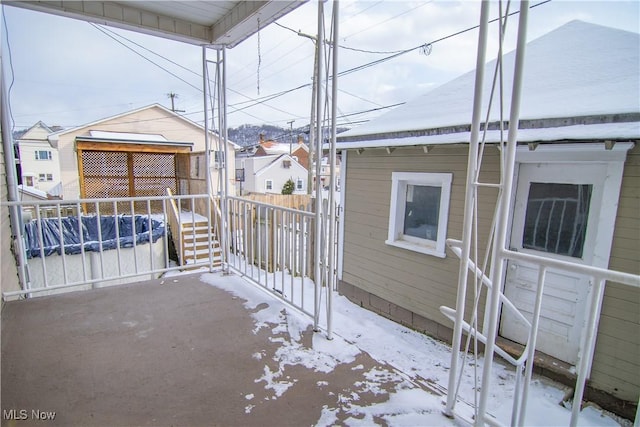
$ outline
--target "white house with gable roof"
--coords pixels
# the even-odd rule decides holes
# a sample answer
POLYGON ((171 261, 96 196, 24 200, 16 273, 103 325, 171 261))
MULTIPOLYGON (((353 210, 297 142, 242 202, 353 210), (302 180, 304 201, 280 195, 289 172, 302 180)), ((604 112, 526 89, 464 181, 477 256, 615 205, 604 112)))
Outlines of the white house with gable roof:
POLYGON ((238 182, 238 193, 246 194, 250 193, 271 194, 281 194, 284 185, 290 178, 294 183, 294 194, 306 194, 308 174, 307 170, 288 154, 277 155, 257 156, 245 158, 238 158, 236 164, 236 170, 243 170, 244 182, 238 182))
MULTIPOLYGON (((47 193, 51 192, 56 186, 60 184, 61 176, 58 152, 57 148, 51 144, 47 138, 53 131, 52 129, 41 121, 39 121, 25 132, 17 141, 19 147, 22 181, 25 189, 29 187, 47 193)), ((60 194, 52 194, 56 196, 60 194)))

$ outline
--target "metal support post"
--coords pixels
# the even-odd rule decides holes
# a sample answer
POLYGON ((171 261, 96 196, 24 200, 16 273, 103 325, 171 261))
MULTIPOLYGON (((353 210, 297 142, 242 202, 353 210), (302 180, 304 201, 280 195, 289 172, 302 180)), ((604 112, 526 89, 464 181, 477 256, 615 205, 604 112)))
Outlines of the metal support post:
POLYGON ((462 254, 460 258, 458 286, 456 305, 456 316, 454 327, 452 344, 451 367, 449 376, 447 401, 444 413, 448 416, 452 417, 456 399, 455 391, 458 372, 458 365, 460 354, 466 297, 471 240, 473 225, 473 216, 476 199, 476 189, 475 184, 478 153, 478 144, 480 131, 485 61, 488 29, 489 1, 483 1, 481 6, 480 25, 476 66, 475 88, 468 159, 464 216, 463 221, 462 254))
POLYGON ((500 294, 504 276, 505 258, 503 251, 507 246, 507 240, 510 204, 513 183, 518 129, 525 54, 526 48, 526 38, 529 8, 529 2, 525 0, 520 2, 520 9, 514 75, 508 136, 505 154, 505 161, 502 178, 503 186, 499 199, 499 207, 496 222, 495 238, 493 244, 493 259, 491 269, 491 282, 494 284, 490 290, 487 309, 489 322, 487 330, 487 342, 485 348, 485 355, 482 378, 482 385, 478 410, 477 425, 484 425, 488 400, 491 388, 491 379, 500 305, 500 294))
POLYGON ((335 255, 336 211, 335 199, 336 181, 335 177, 336 163, 336 131, 337 109, 338 83, 338 50, 339 27, 338 23, 339 15, 339 0, 334 0, 333 5, 332 66, 332 95, 331 128, 330 161, 329 220, 329 233, 328 262, 329 273, 327 287, 327 338, 332 340, 332 300, 335 278, 335 255))
POLYGON ((229 228, 227 223, 229 187, 229 172, 227 130, 227 101, 226 96, 227 92, 226 73, 226 49, 224 46, 221 51, 222 63, 222 69, 221 88, 218 93, 222 100, 220 114, 222 118, 222 123, 219 136, 223 145, 224 177, 223 186, 223 194, 221 200, 221 217, 222 239, 224 263, 226 274, 230 273, 229 266, 230 251, 229 238, 229 228))
MULTIPOLYGON (((207 55, 207 47, 203 45, 202 50, 203 78, 203 94, 204 116, 205 138, 205 169, 206 189, 209 200, 207 203, 207 216, 210 224, 212 220, 211 205, 212 195, 211 172, 211 143, 209 129, 209 81, 207 55)), ((211 245, 211 233, 209 233, 209 270, 213 271, 213 259, 211 245)))
POLYGON ((322 237, 321 233, 322 229, 322 198, 321 185, 319 181, 320 177, 320 170, 322 155, 322 100, 320 94, 321 71, 324 66, 324 43, 319 42, 324 39, 324 1, 318 1, 318 24, 316 50, 316 59, 315 63, 316 67, 317 82, 315 86, 316 95, 315 93, 316 108, 315 112, 317 116, 315 123, 316 127, 316 178, 315 201, 315 231, 314 252, 315 256, 314 271, 314 330, 318 332, 319 328, 320 307, 322 279, 321 268, 321 241, 322 237))

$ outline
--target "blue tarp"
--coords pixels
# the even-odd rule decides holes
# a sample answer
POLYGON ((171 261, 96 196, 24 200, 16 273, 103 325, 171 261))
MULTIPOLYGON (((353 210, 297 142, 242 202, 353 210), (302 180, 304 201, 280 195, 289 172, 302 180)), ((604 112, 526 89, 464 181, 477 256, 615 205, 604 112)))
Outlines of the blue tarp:
MULTIPOLYGON (((135 226, 136 245, 145 243, 149 241, 149 217, 141 215, 132 216, 128 215, 115 216, 100 216, 100 223, 97 216, 81 216, 81 226, 77 217, 60 218, 61 229, 58 218, 44 218, 40 220, 42 231, 44 255, 61 254, 61 233, 64 244, 65 254, 76 254, 81 253, 81 235, 85 251, 100 251, 100 240, 99 229, 102 237, 102 250, 116 249, 119 241, 120 248, 133 247, 133 231, 135 226), (116 220, 119 227, 116 234, 116 220)), ((33 220, 25 224, 25 236, 28 258, 41 257, 38 233, 38 220, 33 220)), ((151 218, 152 238, 153 243, 164 234, 164 224, 151 218)))

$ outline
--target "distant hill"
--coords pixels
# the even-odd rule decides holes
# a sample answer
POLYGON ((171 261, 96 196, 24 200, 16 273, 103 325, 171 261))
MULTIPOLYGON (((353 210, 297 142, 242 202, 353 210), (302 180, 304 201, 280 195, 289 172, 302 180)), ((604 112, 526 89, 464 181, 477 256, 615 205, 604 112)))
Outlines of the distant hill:
MULTIPOLYGON (((260 139, 260 134, 264 135, 265 140, 273 140, 279 142, 289 142, 292 138, 295 143, 300 135, 306 144, 308 144, 308 126, 290 129, 271 125, 261 125, 261 126, 245 124, 235 128, 229 128, 228 133, 229 139, 236 144, 243 146, 248 146, 257 145, 260 139)), ((349 128, 338 128, 337 131, 339 133, 347 130, 349 128)))

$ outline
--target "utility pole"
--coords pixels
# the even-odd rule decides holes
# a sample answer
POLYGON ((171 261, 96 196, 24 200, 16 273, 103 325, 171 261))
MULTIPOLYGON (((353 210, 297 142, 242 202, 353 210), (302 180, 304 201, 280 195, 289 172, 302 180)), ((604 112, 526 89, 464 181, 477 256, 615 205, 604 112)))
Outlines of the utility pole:
MULTIPOLYGON (((313 194, 314 161, 320 161, 320 159, 314 159, 315 149, 315 144, 320 142, 322 137, 316 137, 315 132, 316 134, 316 100, 318 84, 318 57, 317 53, 318 49, 317 37, 306 34, 299 31, 298 35, 309 39, 313 42, 315 47, 312 83, 312 94, 311 109, 309 129, 309 146, 308 169, 307 192, 309 194, 313 194)), ((320 177, 316 176, 316 185, 319 185, 320 177)))
POLYGON ((288 154, 292 155, 293 137, 293 131, 292 126, 295 120, 290 120, 292 121, 287 122, 290 126, 290 153, 288 154))
POLYGON ((179 97, 177 93, 171 92, 166 95, 171 99, 171 109, 174 113, 181 112, 185 112, 185 110, 178 110, 175 108, 174 101, 176 99, 179 97))

